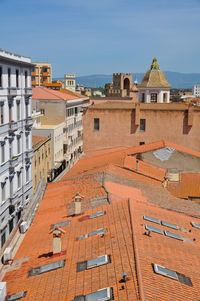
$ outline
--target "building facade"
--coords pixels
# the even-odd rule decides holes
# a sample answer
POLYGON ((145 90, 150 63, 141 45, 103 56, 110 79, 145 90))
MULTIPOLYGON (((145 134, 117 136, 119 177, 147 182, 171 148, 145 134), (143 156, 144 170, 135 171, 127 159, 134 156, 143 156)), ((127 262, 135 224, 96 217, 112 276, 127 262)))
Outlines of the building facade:
POLYGON ((52 81, 52 70, 51 63, 35 62, 33 68, 32 66, 31 75, 31 82, 33 87, 42 86, 43 86, 46 84, 50 84, 52 81))
POLYGON ((4 245, 10 234, 17 224, 20 219, 23 210, 29 201, 32 193, 32 133, 31 102, 32 91, 31 84, 31 72, 32 64, 29 58, 14 54, 6 51, 0 50, 0 108, 1 112, 0 135, 0 249, 4 245))
POLYGON ((64 89, 67 89, 74 92, 76 91, 76 78, 75 74, 65 74, 64 79, 64 89))
POLYGON ((159 65, 156 58, 154 58, 150 68, 145 74, 142 80, 142 82, 138 85, 139 93, 139 102, 150 103, 169 103, 170 101, 170 89, 171 85, 168 83, 166 78, 164 74, 160 69, 159 65))
POLYGON ((135 146, 141 144, 154 142, 163 139, 170 142, 199 151, 200 147, 199 127, 200 121, 200 108, 196 106, 192 106, 181 103, 152 103, 128 103, 121 102, 115 103, 108 102, 106 103, 94 104, 88 107, 84 115, 83 122, 83 148, 84 152, 116 147, 124 147, 135 146))
POLYGON ((49 175, 51 171, 52 167, 51 152, 52 154, 51 147, 51 139, 52 138, 48 137, 33 136, 32 139, 33 154, 32 167, 33 190, 33 194, 37 188, 38 185, 42 180, 45 185, 47 183, 49 175))
MULTIPOLYGON (((34 128, 34 133, 36 133, 43 137, 42 131, 43 133, 47 127, 49 132, 54 125, 54 132, 57 124, 58 126, 58 135, 54 136, 54 138, 58 137, 63 149, 62 154, 62 159, 65 159, 69 168, 77 161, 80 156, 82 152, 82 144, 83 146, 82 133, 83 129, 82 122, 82 107, 89 104, 89 98, 77 94, 70 91, 65 90, 65 92, 51 90, 44 88, 37 88, 33 89, 33 100, 39 102, 39 107, 44 116, 41 118, 40 135, 38 129, 34 128)), ((61 154, 60 150, 56 158, 56 151, 52 147, 52 151, 54 154, 54 161, 59 163, 61 159, 61 154)), ((58 141, 54 140, 57 148, 58 144, 59 146, 58 141)))
POLYGON ((192 94, 196 97, 200 97, 200 84, 197 84, 193 86, 192 90, 192 94))

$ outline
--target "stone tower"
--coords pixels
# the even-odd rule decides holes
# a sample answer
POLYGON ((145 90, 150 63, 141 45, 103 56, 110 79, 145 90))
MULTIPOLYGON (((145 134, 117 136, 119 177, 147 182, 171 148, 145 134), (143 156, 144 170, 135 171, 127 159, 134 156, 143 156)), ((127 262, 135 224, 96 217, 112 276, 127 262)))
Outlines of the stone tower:
POLYGON ((130 91, 132 86, 132 73, 126 73, 128 74, 122 73, 114 73, 113 76, 113 86, 110 90, 109 88, 109 96, 112 97, 125 97, 130 95, 130 91))

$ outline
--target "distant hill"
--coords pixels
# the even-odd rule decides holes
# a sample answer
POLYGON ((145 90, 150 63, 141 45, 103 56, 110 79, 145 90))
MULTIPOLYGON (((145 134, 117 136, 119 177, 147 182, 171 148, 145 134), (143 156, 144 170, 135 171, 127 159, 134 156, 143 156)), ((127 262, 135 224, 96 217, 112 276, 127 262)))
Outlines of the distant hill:
MULTIPOLYGON (((183 73, 167 71, 164 71, 168 81, 172 86, 172 88, 180 88, 178 89, 185 88, 192 88, 193 84, 200 83, 200 73, 183 73)), ((93 88, 98 87, 104 87, 105 83, 109 83, 113 81, 113 76, 111 75, 100 74, 97 74, 93 75, 83 76, 77 77, 77 84, 79 84, 84 85, 84 86, 93 88)), ((141 82, 142 78, 144 74, 142 73, 133 73, 133 82, 136 78, 138 82, 141 82)), ((55 80, 63 80, 60 78, 55 78, 55 80)))

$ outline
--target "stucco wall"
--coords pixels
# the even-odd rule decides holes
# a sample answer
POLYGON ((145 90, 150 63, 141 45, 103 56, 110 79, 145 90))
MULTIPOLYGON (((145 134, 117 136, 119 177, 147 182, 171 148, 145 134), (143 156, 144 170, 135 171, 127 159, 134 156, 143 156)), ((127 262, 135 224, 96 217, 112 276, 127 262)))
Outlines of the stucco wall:
POLYGON ((134 146, 142 142, 148 143, 160 140, 164 140, 200 151, 199 125, 200 123, 200 110, 194 111, 192 114, 192 126, 188 126, 188 110, 158 110, 149 109, 147 110, 141 109, 139 113, 138 122, 135 117, 135 109, 95 109, 89 108, 85 114, 83 122, 84 127, 83 136, 83 148, 84 152, 101 149, 123 146, 134 146), (100 118, 100 127, 99 131, 94 131, 94 118, 100 118), (138 125, 141 119, 146 119, 146 128, 144 132, 140 131, 140 125, 138 125))

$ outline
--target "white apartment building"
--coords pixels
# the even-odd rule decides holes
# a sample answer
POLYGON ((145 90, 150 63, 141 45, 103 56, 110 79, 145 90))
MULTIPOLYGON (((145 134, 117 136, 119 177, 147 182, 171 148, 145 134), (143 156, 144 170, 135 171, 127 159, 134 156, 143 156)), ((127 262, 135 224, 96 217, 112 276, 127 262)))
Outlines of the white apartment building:
POLYGON ((76 88, 76 78, 75 74, 65 74, 64 79, 64 88, 69 90, 75 92, 76 88))
POLYGON ((10 234, 17 224, 20 219, 22 211, 28 202, 32 193, 32 136, 31 99, 32 94, 31 81, 31 69, 33 66, 29 58, 5 51, 0 48, 0 249, 3 247, 10 234))
POLYGON ((200 84, 197 84, 193 86, 192 90, 192 94, 196 97, 200 97, 200 84))

